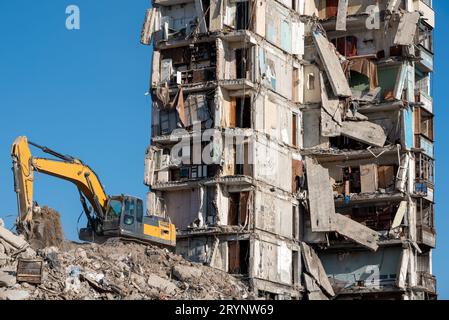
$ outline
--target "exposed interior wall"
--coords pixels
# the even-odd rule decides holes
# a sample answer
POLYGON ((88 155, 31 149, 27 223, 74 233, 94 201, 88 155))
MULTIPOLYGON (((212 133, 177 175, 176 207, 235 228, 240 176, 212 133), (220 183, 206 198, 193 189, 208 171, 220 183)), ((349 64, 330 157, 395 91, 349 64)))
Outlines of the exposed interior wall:
POLYGON ((167 213, 170 218, 177 228, 182 230, 185 229, 196 220, 199 220, 200 201, 201 203, 199 188, 191 189, 172 192, 165 192, 164 197, 167 208, 167 213))
POLYGON ((283 178, 286 176, 290 177, 292 170, 292 154, 285 148, 280 146, 275 142, 270 140, 259 134, 253 146, 254 158, 255 162, 254 167, 254 178, 275 186, 286 191, 291 191, 291 180, 283 178), (284 172, 285 176, 278 175, 277 172, 284 172))
POLYGON ((325 149, 329 149, 329 138, 323 137, 321 134, 321 109, 309 109, 303 111, 302 117, 303 139, 303 146, 306 150, 308 148, 325 149))
POLYGON ((379 248, 377 252, 359 251, 350 251, 332 252, 322 251, 318 253, 327 274, 333 284, 335 291, 339 291, 335 288, 343 289, 362 283, 364 287, 371 288, 375 288, 379 289, 383 286, 394 286, 398 277, 398 273, 400 265, 400 260, 402 249, 395 247, 387 248, 379 248))
POLYGON ((304 77, 303 75, 304 83, 304 103, 321 103, 321 94, 320 75, 320 71, 316 65, 305 65, 303 71, 304 69, 304 77))
POLYGON ((262 230, 288 238, 292 238, 293 233, 292 198, 283 197, 278 194, 271 192, 268 190, 259 190, 255 192, 255 209, 254 213, 255 221, 255 227, 262 230))
POLYGON ((252 275, 254 278, 258 278, 282 284, 291 285, 292 283, 292 250, 288 247, 286 243, 276 239, 268 240, 259 240, 255 239, 253 242, 253 252, 252 275))
POLYGON ((262 46, 264 47, 259 47, 258 54, 258 60, 261 82, 269 88, 288 99, 292 100, 292 83, 293 61, 291 56, 274 47, 269 45, 262 46))

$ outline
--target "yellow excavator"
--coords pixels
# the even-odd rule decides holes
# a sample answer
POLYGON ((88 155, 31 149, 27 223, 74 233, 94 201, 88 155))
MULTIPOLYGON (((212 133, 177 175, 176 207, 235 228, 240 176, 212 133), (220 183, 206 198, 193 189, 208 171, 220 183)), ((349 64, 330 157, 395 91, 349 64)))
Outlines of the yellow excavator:
POLYGON ((80 160, 68 155, 64 155, 48 148, 31 142, 24 136, 20 136, 14 141, 11 152, 13 163, 14 185, 17 196, 19 214, 17 226, 19 231, 26 234, 32 228, 33 220, 33 213, 40 209, 33 200, 34 172, 42 173, 71 182, 78 188, 83 209, 87 217, 87 227, 80 230, 79 238, 84 241, 101 243, 111 238, 120 238, 134 241, 154 244, 163 247, 174 248, 176 244, 176 230, 169 218, 144 214, 143 203, 141 199, 128 195, 111 196, 107 195, 98 177, 92 169, 80 160), (33 157, 31 153, 29 144, 59 159, 50 159, 33 157))

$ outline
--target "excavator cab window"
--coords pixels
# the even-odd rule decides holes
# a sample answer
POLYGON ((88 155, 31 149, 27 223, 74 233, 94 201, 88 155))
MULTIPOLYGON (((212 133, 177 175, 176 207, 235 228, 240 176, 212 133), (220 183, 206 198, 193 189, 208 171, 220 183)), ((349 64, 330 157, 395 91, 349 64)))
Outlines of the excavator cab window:
POLYGON ((137 203, 136 216, 137 222, 142 223, 143 217, 143 201, 141 199, 137 199, 137 203))
POLYGON ((131 225, 134 223, 134 219, 136 211, 136 207, 135 203, 136 202, 131 199, 126 199, 125 202, 124 220, 125 225, 131 225))
POLYGON ((115 220, 119 218, 121 214, 122 209, 122 205, 121 201, 117 200, 111 200, 109 204, 108 210, 106 215, 106 219, 109 220, 115 220))

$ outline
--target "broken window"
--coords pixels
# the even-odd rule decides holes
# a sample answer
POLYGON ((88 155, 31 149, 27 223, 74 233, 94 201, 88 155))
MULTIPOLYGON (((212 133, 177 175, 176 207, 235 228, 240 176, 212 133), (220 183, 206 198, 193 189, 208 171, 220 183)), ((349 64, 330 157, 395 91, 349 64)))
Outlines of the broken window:
POLYGON ((419 134, 423 135, 427 138, 432 141, 434 140, 434 128, 433 121, 434 115, 429 112, 423 108, 417 107, 419 108, 416 108, 414 113, 415 119, 415 134, 419 134))
POLYGON ((171 134, 173 130, 177 128, 178 119, 178 115, 176 111, 175 110, 171 111, 160 110, 160 131, 162 135, 167 135, 171 134))
POLYGON ((434 175, 434 160, 426 155, 422 153, 420 153, 416 155, 416 162, 415 160, 416 168, 416 182, 419 183, 424 183, 428 184, 433 185, 435 180, 434 175))
POLYGON ((433 52, 433 29, 425 23, 421 23, 419 26, 419 31, 418 36, 417 43, 430 52, 433 52))
MULTIPOLYGON (((191 94, 185 99, 184 108, 184 116, 183 123, 185 127, 190 127, 198 123, 202 123, 211 119, 211 114, 209 108, 207 99, 205 94, 191 94)), ((212 127, 212 123, 209 123, 208 128, 212 127)))
POLYGON ((228 272, 231 274, 248 274, 249 258, 249 240, 244 240, 242 241, 228 241, 228 262, 229 268, 228 272))
POLYGON ((434 228, 435 226, 434 215, 434 204, 431 202, 421 198, 417 200, 417 225, 426 227, 430 228, 434 228))
POLYGON ((218 170, 217 165, 194 165, 192 166, 184 166, 180 168, 174 168, 170 169, 170 173, 169 177, 170 181, 179 181, 193 179, 200 179, 211 178, 216 176, 218 170))
POLYGON ((337 49, 339 53, 345 56, 346 57, 350 57, 357 56, 357 44, 358 40, 357 37, 353 36, 343 36, 345 37, 341 37, 333 39, 331 41, 337 49))

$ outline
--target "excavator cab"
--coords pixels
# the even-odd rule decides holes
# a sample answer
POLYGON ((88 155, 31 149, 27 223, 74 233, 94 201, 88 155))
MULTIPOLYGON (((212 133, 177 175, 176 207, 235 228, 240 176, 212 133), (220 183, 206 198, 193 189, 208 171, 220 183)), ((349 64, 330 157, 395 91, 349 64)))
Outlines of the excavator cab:
POLYGON ((102 225, 101 236, 93 233, 91 229, 87 228, 80 231, 80 239, 85 241, 98 242, 111 238, 127 238, 147 243, 153 243, 159 246, 172 247, 176 246, 176 233, 175 226, 171 224, 170 219, 157 216, 148 216, 144 214, 143 202, 141 199, 131 196, 122 195, 120 196, 113 196, 109 198, 107 207, 102 225))

